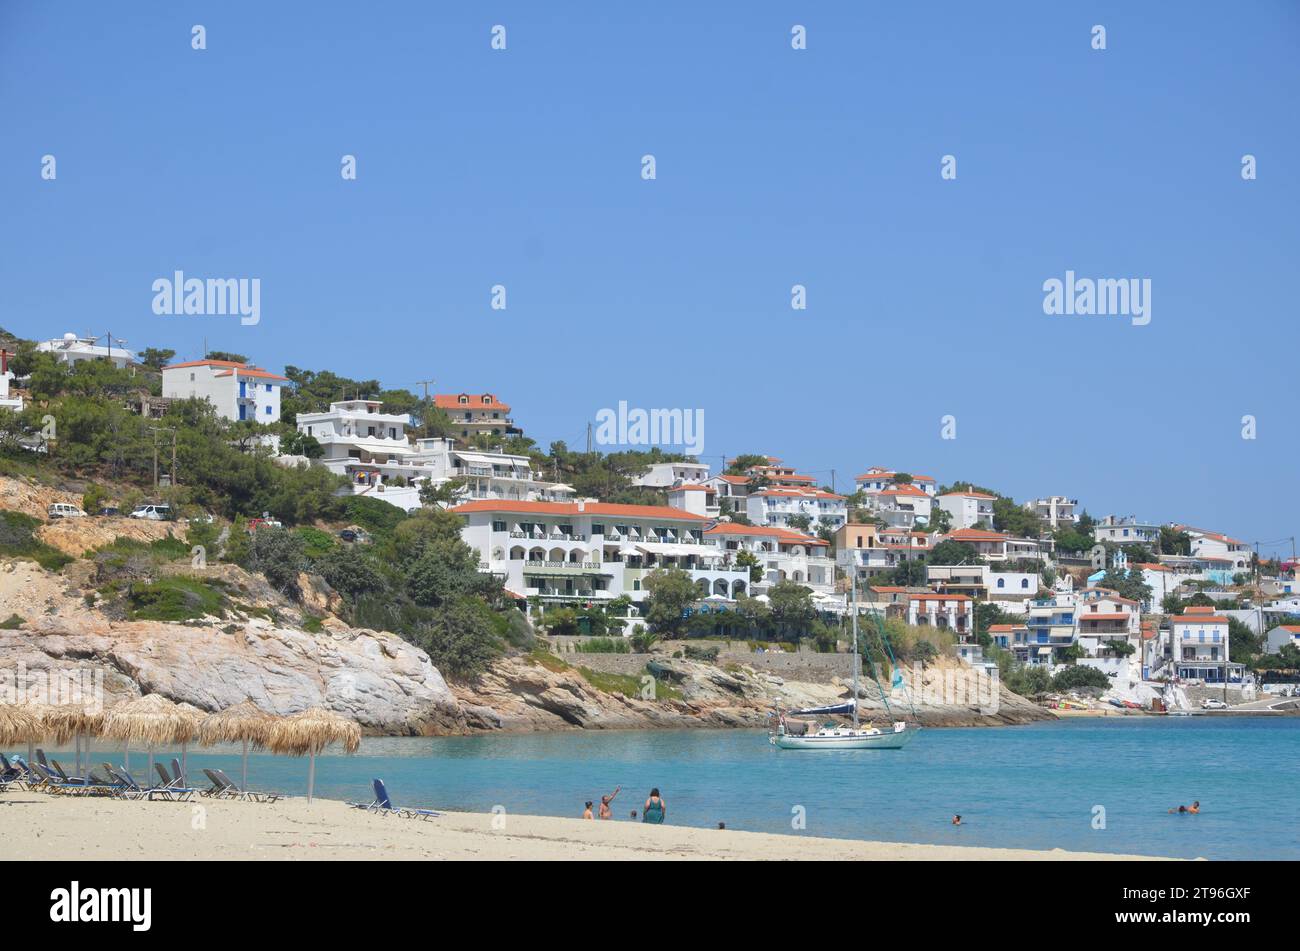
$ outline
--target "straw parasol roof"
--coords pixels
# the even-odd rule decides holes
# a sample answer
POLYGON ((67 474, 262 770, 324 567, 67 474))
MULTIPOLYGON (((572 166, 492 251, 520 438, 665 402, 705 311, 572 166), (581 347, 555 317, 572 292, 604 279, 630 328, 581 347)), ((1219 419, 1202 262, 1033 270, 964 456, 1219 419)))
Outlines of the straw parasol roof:
POLYGON ((275 722, 274 718, 265 713, 250 700, 246 700, 218 712, 207 715, 199 724, 198 738, 202 744, 207 745, 224 742, 247 742, 256 747, 264 746, 275 722))
POLYGON ((69 740, 81 735, 99 735, 104 728, 105 716, 103 712, 90 713, 80 704, 41 705, 41 715, 45 734, 59 743, 65 743, 69 740))
POLYGON ((185 742, 195 735, 198 719, 194 713, 202 714, 195 708, 177 704, 158 694, 150 694, 135 700, 120 703, 108 712, 104 726, 103 735, 108 738, 149 747, 185 742))
POLYGON ((43 732, 42 718, 31 705, 0 704, 0 746, 8 746, 39 738, 43 732))
POLYGON ((337 742, 342 744, 347 753, 355 752, 359 748, 361 735, 359 726, 354 722, 338 714, 320 707, 314 707, 274 723, 265 746, 274 753, 298 756, 319 754, 330 743, 337 742))

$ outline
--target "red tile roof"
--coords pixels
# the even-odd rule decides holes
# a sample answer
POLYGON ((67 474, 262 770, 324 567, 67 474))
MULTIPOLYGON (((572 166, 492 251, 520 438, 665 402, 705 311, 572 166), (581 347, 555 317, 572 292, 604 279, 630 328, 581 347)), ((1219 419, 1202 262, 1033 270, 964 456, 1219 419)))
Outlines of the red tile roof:
POLYGON ((979 529, 959 529, 950 533, 948 538, 958 541, 1004 541, 1009 537, 1002 533, 979 529))
POLYGON ((986 500, 995 501, 997 496, 971 491, 952 491, 954 492, 943 493, 939 498, 950 497, 963 497, 981 500, 986 500))
POLYGON ((499 402, 493 394, 489 393, 477 394, 461 393, 459 394, 435 394, 434 399, 434 404, 437 408, 445 410, 455 410, 488 409, 506 412, 511 411, 509 405, 499 402), (468 402, 460 402, 463 397, 468 402))
POLYGON ((731 523, 720 523, 704 532, 705 536, 760 536, 773 538, 783 543, 822 546, 827 546, 827 541, 775 526, 760 526, 731 523))
MULTIPOLYGON (((286 377, 274 374, 261 368, 238 362, 222 360, 199 360, 167 365, 161 368, 167 370, 201 367, 221 368, 244 376, 287 381, 286 377)), ((231 375, 229 372, 217 375, 231 375)))
POLYGON ((449 510, 456 514, 469 514, 483 512, 494 512, 562 516, 593 515, 631 517, 702 522, 710 519, 668 506, 634 505, 629 504, 523 501, 497 499, 470 501, 449 510))

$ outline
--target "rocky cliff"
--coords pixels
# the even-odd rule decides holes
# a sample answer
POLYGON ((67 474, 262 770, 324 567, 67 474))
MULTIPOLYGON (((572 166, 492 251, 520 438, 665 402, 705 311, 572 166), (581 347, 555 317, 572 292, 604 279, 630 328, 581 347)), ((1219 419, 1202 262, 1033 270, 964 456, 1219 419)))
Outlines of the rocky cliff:
MULTIPOLYGON (((84 600, 75 564, 57 576, 25 561, 0 562, 0 621, 17 614, 22 628, 0 631, 0 672, 26 671, 27 682, 53 671, 71 671, 102 680, 105 706, 144 693, 156 693, 212 711, 249 699, 268 712, 285 714, 320 705, 354 718, 369 735, 434 735, 497 731, 523 732, 572 729, 761 727, 774 703, 790 708, 827 704, 849 697, 848 685, 833 677, 829 683, 792 682, 742 664, 717 665, 672 658, 664 654, 626 659, 631 675, 603 675, 584 666, 598 661, 569 654, 572 664, 546 653, 501 658, 473 684, 449 685, 423 651, 390 633, 350 628, 328 615, 319 633, 307 632, 288 622, 289 607, 260 616, 171 623, 110 619, 84 600)), ((985 725, 1051 718, 1048 712, 1003 690, 995 713, 967 704, 924 704, 917 719, 928 725, 985 725)), ((259 579, 223 565, 223 581, 252 603, 275 597, 259 579)), ((328 607, 328 595, 319 595, 318 611, 328 607)), ((864 692, 864 707, 880 705, 864 692)))

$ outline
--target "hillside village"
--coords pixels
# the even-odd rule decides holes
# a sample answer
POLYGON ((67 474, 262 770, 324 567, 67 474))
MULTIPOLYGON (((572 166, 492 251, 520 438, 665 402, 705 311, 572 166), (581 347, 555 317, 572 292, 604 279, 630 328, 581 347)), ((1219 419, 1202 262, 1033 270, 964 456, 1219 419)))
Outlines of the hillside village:
MULTIPOLYGON (((122 521, 145 510, 212 558, 239 564, 302 601, 305 573, 323 580, 334 611, 354 624, 394 631, 426 649, 449 676, 480 672, 494 644, 520 646, 536 635, 615 654, 688 639, 762 642, 770 650, 843 650, 847 617, 877 617, 905 662, 946 654, 971 667, 994 666, 1018 693, 1039 694, 1064 686, 1111 688, 1141 699, 1140 685, 1176 683, 1219 689, 1231 703, 1253 699, 1269 674, 1300 667, 1300 599, 1294 554, 1271 556, 1219 530, 1116 513, 1093 517, 1072 493, 1016 501, 986 486, 885 465, 866 465, 849 485, 826 485, 781 459, 758 452, 728 460, 723 471, 671 452, 580 453, 559 442, 542 451, 526 434, 498 392, 418 394, 290 366, 280 374, 230 352, 181 361, 169 350, 130 351, 116 339, 68 334, 40 342, 0 334, 0 474, 65 489, 46 516, 122 521)), ((130 572, 102 590, 130 616, 183 620, 200 596, 130 572), (176 617, 149 613, 162 604, 176 617)), ((33 525, 13 514, 0 528, 0 553, 60 568, 62 556, 33 525)), ((161 536, 135 543, 157 556, 161 536)))

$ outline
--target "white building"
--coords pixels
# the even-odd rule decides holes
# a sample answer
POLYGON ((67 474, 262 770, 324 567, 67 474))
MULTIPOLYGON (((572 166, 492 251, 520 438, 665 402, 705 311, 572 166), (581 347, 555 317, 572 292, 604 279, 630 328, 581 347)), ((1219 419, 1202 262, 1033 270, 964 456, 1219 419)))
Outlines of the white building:
POLYGON ((1060 653, 1076 643, 1078 632, 1077 620, 1078 606, 1078 597, 1075 593, 1057 590, 1049 596, 1028 601, 1026 626, 1028 631, 1027 661, 1036 664, 1051 664, 1060 659, 1060 653))
POLYGON ((928 625, 950 630, 963 638, 972 632, 973 607, 971 599, 965 595, 945 593, 930 592, 921 594, 908 594, 907 623, 911 625, 928 625))
POLYGON ((935 500, 921 489, 911 484, 901 484, 881 491, 875 495, 875 510, 887 523, 890 527, 910 530, 928 525, 935 500))
POLYGON ((1094 525, 1094 539, 1099 543, 1108 542, 1119 545, 1133 544, 1154 545, 1159 543, 1161 528, 1157 525, 1137 522, 1135 516, 1124 517, 1113 515, 1108 515, 1094 525))
POLYGON ((1280 625, 1268 631, 1266 637, 1266 652, 1277 654, 1288 643, 1300 649, 1300 625, 1280 625))
POLYGON ((414 451, 403 461, 410 467, 399 472, 411 480, 428 481, 436 487, 456 479, 462 486, 457 496, 457 502, 492 499, 568 502, 574 500, 575 490, 567 484, 544 480, 534 471, 529 456, 489 451, 456 449, 454 440, 442 437, 429 437, 415 440, 414 451))
POLYGON ((938 495, 936 504, 951 515, 951 529, 967 529, 978 528, 993 530, 993 504, 996 499, 991 495, 970 491, 957 491, 938 495))
POLYGON ((790 518, 805 517, 810 520, 809 530, 814 531, 822 525, 833 530, 847 522, 845 497, 818 489, 787 487, 768 487, 746 496, 746 516, 754 524, 782 527, 790 527, 790 518))
POLYGON ((963 543, 972 547, 978 555, 992 562, 1027 559, 1044 562, 1051 561, 1051 542, 1046 540, 1020 538, 1003 533, 972 528, 952 531, 946 536, 950 540, 963 543))
POLYGON ((424 462, 413 459, 415 452, 405 433, 410 421, 409 414, 383 414, 380 401, 357 399, 331 403, 328 412, 299 414, 296 420, 298 431, 317 439, 325 452, 319 463, 331 471, 348 477, 353 493, 382 499, 408 511, 420 507, 418 488, 410 483, 428 476, 428 469, 424 462))
POLYGON ((499 401, 495 395, 490 393, 475 394, 462 392, 454 394, 438 394, 434 396, 434 405, 449 416, 460 438, 468 440, 484 432, 491 437, 500 437, 517 430, 509 416, 510 406, 499 401))
POLYGON ((1105 588, 1088 588, 1080 591, 1077 611, 1078 643, 1087 656, 1079 661, 1125 680, 1140 679, 1141 644, 1140 604, 1105 588), (1116 648, 1115 643, 1127 644, 1131 653, 1116 648))
POLYGON ((825 541, 797 532, 774 527, 746 525, 722 522, 705 531, 704 538, 724 552, 725 563, 734 564, 740 552, 748 552, 757 558, 764 576, 752 584, 750 595, 762 595, 780 581, 794 581, 811 589, 819 603, 831 598, 842 606, 843 599, 835 594, 834 562, 827 554, 829 546, 825 541))
POLYGON ((873 523, 847 523, 836 530, 834 547, 837 565, 856 572, 861 590, 872 576, 891 569, 910 559, 924 559, 930 551, 929 536, 924 532, 893 528, 882 528, 873 523))
POLYGON ((1051 496, 1046 498, 1036 499, 1025 503, 1024 507, 1037 516, 1052 530, 1064 527, 1072 527, 1077 521, 1078 500, 1060 496, 1051 496))
POLYGON ((14 377, 13 372, 8 369, 8 360, 9 354, 7 350, 0 350, 0 408, 20 412, 23 408, 23 400, 17 396, 10 397, 10 382, 14 377))
POLYGON ((1172 640, 1170 654, 1176 676, 1181 680, 1198 680, 1208 684, 1239 683, 1243 680, 1244 665, 1230 663, 1228 619, 1208 607, 1188 607, 1183 614, 1172 618, 1171 631, 1172 640))
POLYGON ((1188 526, 1175 526, 1180 530, 1185 531, 1191 539, 1191 554, 1193 558, 1215 561, 1225 568, 1233 572, 1250 571, 1252 550, 1247 542, 1218 533, 1199 529, 1188 526))
POLYGON ((896 479, 901 473, 881 467, 872 467, 854 478, 856 489, 869 497, 901 484, 910 484, 920 489, 932 498, 937 494, 936 480, 930 476, 908 473, 910 480, 900 483, 896 479))
POLYGON ((665 506, 642 506, 580 501, 568 503, 486 500, 465 503, 450 510, 466 519, 461 538, 478 553, 481 570, 501 576, 507 590, 519 596, 537 599, 544 607, 614 599, 625 594, 637 605, 645 600, 645 577, 658 568, 675 567, 687 571, 696 583, 701 599, 730 600, 749 590, 749 568, 726 564, 725 552, 704 538, 706 518, 665 506))
POLYGON ((992 602, 1000 608, 1014 614, 1024 613, 1026 602, 1037 597, 1041 582, 1039 574, 1035 572, 1000 572, 985 564, 965 565, 926 565, 927 584, 936 590, 952 593, 961 593, 980 600, 992 602))
POLYGON ((708 485, 689 483, 682 483, 666 490, 667 501, 670 506, 694 514, 716 519, 721 513, 716 497, 716 491, 708 485))
POLYGON ((280 420, 281 389, 287 378, 249 364, 220 360, 200 360, 168 365, 162 368, 162 396, 168 398, 196 398, 209 400, 220 417, 233 421, 250 420, 262 423, 274 423, 280 420))
POLYGON ((632 481, 634 485, 657 488, 664 488, 686 483, 693 484, 704 483, 709 477, 709 468, 707 464, 690 461, 662 462, 652 464, 646 473, 632 481))
POLYGON ((74 333, 68 332, 61 338, 40 342, 35 348, 40 352, 52 353, 58 361, 69 364, 91 359, 106 359, 119 368, 124 368, 136 359, 133 352, 122 347, 116 339, 88 337, 79 337, 74 333), (106 346, 99 346, 98 339, 105 339, 106 346))

